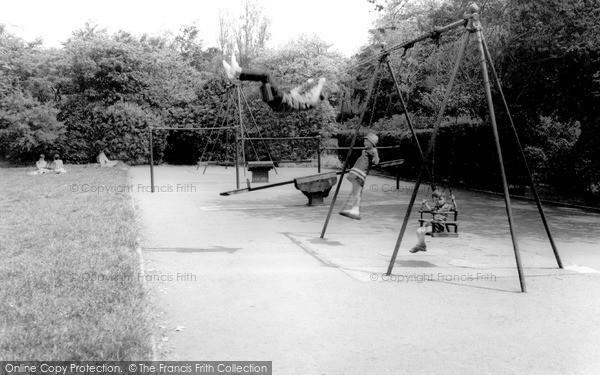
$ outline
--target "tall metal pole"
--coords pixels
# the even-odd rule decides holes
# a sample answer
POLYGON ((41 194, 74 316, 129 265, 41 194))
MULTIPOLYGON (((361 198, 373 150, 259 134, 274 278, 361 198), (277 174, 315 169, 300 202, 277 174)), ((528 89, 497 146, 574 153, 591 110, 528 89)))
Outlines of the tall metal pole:
POLYGON ((480 60, 484 82, 485 95, 488 105, 489 114, 494 136, 495 143, 502 180, 506 210, 509 224, 510 231, 518 272, 521 289, 522 292, 526 292, 526 288, 522 268, 519 248, 514 227, 511 203, 503 160, 499 136, 493 104, 485 54, 482 39, 482 29, 478 14, 474 14, 473 17, 476 34, 478 48, 481 56, 480 60))
POLYGON ((379 74, 381 68, 382 60, 380 60, 372 77, 369 89, 367 96, 365 100, 364 107, 362 111, 358 122, 355 128, 354 133, 347 155, 343 164, 340 176, 337 184, 336 189, 332 198, 327 216, 321 232, 320 238, 324 238, 329 221, 334 208, 335 203, 342 183, 345 172, 347 168, 350 157, 352 153, 355 142, 359 131, 362 125, 363 120, 370 101, 375 84, 377 78, 379 74))
MULTIPOLYGON (((391 275, 398 252, 407 227, 410 216, 421 182, 423 174, 429 161, 434 148, 437 136, 451 92, 455 80, 459 70, 460 64, 463 58, 470 34, 470 30, 465 30, 452 74, 448 83, 443 101, 436 120, 432 136, 429 142, 427 151, 425 155, 425 162, 421 164, 421 166, 404 218, 388 268, 387 275, 391 275)), ((469 25, 472 23, 470 20, 469 25)))
POLYGON ((527 160, 521 143, 505 96, 502 89, 498 74, 497 73, 484 36, 482 34, 482 42, 484 51, 490 66, 491 72, 502 99, 520 152, 527 174, 529 183, 540 215, 559 268, 563 268, 562 262, 547 221, 541 202, 535 182, 534 182, 529 164, 527 160))
POLYGON ((320 137, 315 137, 316 142, 317 156, 317 163, 318 173, 321 173, 321 141, 320 137))
POLYGON ((153 168, 154 164, 153 159, 153 129, 151 126, 149 129, 150 153, 150 167, 151 187, 151 193, 154 193, 154 172, 153 168))
MULTIPOLYGON (((239 141, 240 143, 239 134, 236 130, 235 135, 235 160, 236 182, 236 189, 240 189, 240 184, 239 165, 239 141)), ((239 103, 239 86, 237 86, 238 100, 239 103)), ((239 112, 240 124, 240 129, 241 127, 241 112, 239 112)))
POLYGON ((241 86, 237 86, 238 90, 237 92, 238 94, 238 105, 240 124, 241 149, 242 157, 242 161, 244 176, 246 175, 245 164, 246 160, 245 153, 245 147, 244 132, 242 111, 241 94, 241 86))

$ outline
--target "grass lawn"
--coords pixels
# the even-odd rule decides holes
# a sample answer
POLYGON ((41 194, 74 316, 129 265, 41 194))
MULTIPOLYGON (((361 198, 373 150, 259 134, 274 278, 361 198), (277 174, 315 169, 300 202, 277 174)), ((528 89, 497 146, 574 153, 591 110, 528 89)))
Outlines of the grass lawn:
POLYGON ((0 168, 0 360, 149 360, 151 353, 151 329, 148 300, 144 286, 139 280, 139 260, 135 250, 138 233, 138 223, 127 187, 130 183, 127 172, 119 169, 66 165, 67 174, 26 175, 32 168, 0 168), (99 193, 90 191, 97 187, 109 189, 112 185, 113 191, 99 193))

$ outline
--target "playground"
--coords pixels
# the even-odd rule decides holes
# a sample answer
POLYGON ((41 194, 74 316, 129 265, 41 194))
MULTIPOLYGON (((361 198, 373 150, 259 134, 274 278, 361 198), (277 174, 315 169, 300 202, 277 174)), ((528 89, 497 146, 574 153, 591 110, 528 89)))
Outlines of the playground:
MULTIPOLYGON (((1 208, 0 319, 0 360, 121 361, 271 361, 274 374, 600 374, 600 299, 596 296, 600 279, 600 194, 598 113, 600 50, 598 12, 589 12, 593 2, 533 4, 490 2, 468 4, 462 1, 426 2, 368 0, 378 16, 364 33, 370 40, 352 55, 342 56, 324 36, 298 33, 286 45, 268 47, 271 21, 256 0, 244 0, 237 12, 218 11, 219 47, 209 47, 202 29, 194 25, 183 26, 178 34, 134 35, 122 30, 114 34, 91 22, 72 33, 61 49, 41 49, 42 37, 30 43, 13 35, 0 22, 0 53, 7 58, 0 87, 0 172, 1 208)), ((205 4, 187 13, 205 13, 205 4)), ((344 14, 343 23, 356 24, 344 14)))
MULTIPOLYGON (((597 350, 599 331, 598 300, 589 297, 599 282, 600 258, 597 247, 600 225, 591 211, 545 205, 545 210, 565 269, 558 268, 534 202, 514 200, 513 211, 528 292, 521 294, 503 198, 495 195, 456 190, 462 217, 459 238, 427 238, 428 251, 412 254, 407 251, 416 241, 417 216, 413 213, 392 274, 385 274, 414 184, 381 177, 368 176, 362 203, 362 221, 350 220, 333 212, 325 238, 319 238, 331 197, 321 206, 307 206, 307 199, 291 185, 225 197, 218 194, 234 187, 235 169, 212 166, 203 174, 194 167, 158 166, 154 172, 156 193, 149 193, 148 189, 134 189, 133 201, 141 219, 142 233, 140 240, 143 262, 154 304, 156 359, 193 360, 197 358, 227 360, 272 360, 274 372, 291 374, 396 373, 548 373, 592 373, 600 368, 597 350)), ((271 184, 315 173, 315 168, 280 168, 269 175, 271 184)), ((131 168, 132 186, 149 186, 148 167, 131 168)), ((350 188, 346 182, 339 192, 344 196, 350 188)), ((429 193, 423 185, 417 196, 422 197, 429 193)))

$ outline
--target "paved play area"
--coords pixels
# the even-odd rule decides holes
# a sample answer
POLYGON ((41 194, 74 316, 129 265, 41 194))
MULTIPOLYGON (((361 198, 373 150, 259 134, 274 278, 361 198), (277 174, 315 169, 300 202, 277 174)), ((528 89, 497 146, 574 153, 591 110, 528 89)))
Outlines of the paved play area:
MULTIPOLYGON (((149 167, 134 167, 130 171, 143 232, 140 242, 156 314, 158 359, 195 360, 272 360, 274 374, 388 374, 413 373, 476 374, 592 374, 600 372, 600 222, 598 213, 545 205, 545 210, 565 268, 559 270, 534 202, 513 200, 513 208, 528 293, 521 293, 503 200, 500 196, 454 190, 460 210, 459 238, 427 238, 428 252, 411 254, 407 251, 416 243, 417 214, 415 209, 391 277, 385 276, 414 183, 401 181, 397 190, 395 180, 370 175, 366 182, 360 222, 337 215, 348 194, 350 183, 344 182, 324 240, 319 238, 335 187, 323 206, 307 207, 308 200, 293 184, 225 197, 218 194, 235 188, 235 168, 210 166, 204 174, 194 166, 161 166, 155 168, 156 194, 149 193, 150 178, 149 167)), ((270 184, 316 173, 316 168, 280 168, 270 172, 270 184)), ((416 202, 432 194, 424 187, 416 202)), ((242 184, 249 178, 240 171, 242 184)))

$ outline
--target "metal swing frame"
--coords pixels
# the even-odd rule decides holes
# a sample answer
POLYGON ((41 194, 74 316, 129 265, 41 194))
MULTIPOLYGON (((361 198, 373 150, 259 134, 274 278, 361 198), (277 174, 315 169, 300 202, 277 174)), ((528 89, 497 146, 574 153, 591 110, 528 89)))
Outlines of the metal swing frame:
POLYGON ((432 32, 406 43, 392 47, 383 51, 371 83, 360 119, 356 126, 350 148, 342 167, 341 175, 331 202, 327 217, 322 230, 320 238, 324 238, 326 231, 357 136, 362 124, 366 109, 370 101, 375 80, 383 63, 387 66, 396 87, 410 129, 421 158, 421 166, 388 267, 386 275, 391 275, 410 217, 421 182, 425 173, 429 176, 431 188, 435 190, 432 174, 428 166, 450 94, 467 45, 471 35, 475 34, 478 48, 481 58, 480 60, 483 78, 483 84, 494 137, 494 141, 502 182, 506 211, 518 274, 521 292, 526 292, 525 280, 522 268, 519 246, 515 230, 511 203, 495 114, 488 71, 488 63, 508 115, 510 122, 528 177, 529 183, 556 260, 559 268, 564 268, 545 216, 536 187, 505 97, 482 31, 483 30, 478 12, 480 8, 473 3, 463 19, 443 27, 434 29, 432 32), (430 39, 437 39, 441 33, 463 26, 464 30, 457 58, 434 127, 433 133, 428 145, 427 153, 423 154, 407 110, 399 85, 389 61, 389 53, 400 48, 406 50, 412 47, 415 43, 430 39))

